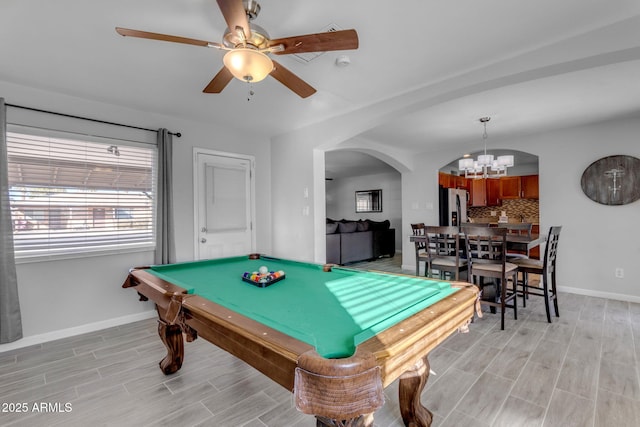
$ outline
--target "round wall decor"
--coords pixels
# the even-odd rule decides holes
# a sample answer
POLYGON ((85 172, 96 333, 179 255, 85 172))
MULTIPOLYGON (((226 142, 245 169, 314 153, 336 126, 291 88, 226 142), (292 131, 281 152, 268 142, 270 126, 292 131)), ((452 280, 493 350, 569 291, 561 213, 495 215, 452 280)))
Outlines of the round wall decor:
POLYGON ((602 158, 594 162, 586 168, 582 175, 581 184, 582 189, 586 196, 598 203, 606 205, 621 205, 628 204, 640 199, 640 159, 631 156, 623 155, 614 155, 602 158))

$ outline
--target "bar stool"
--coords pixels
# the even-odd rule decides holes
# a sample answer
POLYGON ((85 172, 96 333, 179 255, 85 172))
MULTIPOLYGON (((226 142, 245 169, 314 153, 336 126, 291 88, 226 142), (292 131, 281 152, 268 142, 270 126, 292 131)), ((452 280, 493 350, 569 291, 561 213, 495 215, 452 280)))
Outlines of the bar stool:
POLYGON ((512 263, 518 266, 518 271, 522 273, 522 280, 517 284, 522 287, 523 306, 526 307, 526 300, 529 295, 542 296, 545 300, 545 306, 548 323, 551 323, 550 305, 548 301, 553 300, 555 316, 559 318, 559 313, 556 289, 556 263, 559 237, 562 227, 560 226, 555 226, 550 228, 546 244, 543 260, 538 260, 526 258, 510 260, 512 263), (542 289, 529 286, 528 277, 529 273, 541 275, 542 283, 542 289))
POLYGON ((501 311, 501 329, 504 330, 504 320, 506 308, 514 308, 514 319, 517 319, 517 278, 518 266, 507 261, 506 255, 507 243, 506 236, 508 231, 504 228, 478 227, 463 225, 469 270, 469 281, 478 285, 484 291, 483 278, 493 278, 496 282, 496 296, 492 300, 482 299, 481 304, 488 305, 493 309, 500 307, 501 311), (512 279, 513 287, 509 290, 508 279, 512 279))
MULTIPOLYGON (((425 262, 425 276, 427 273, 427 265, 428 259, 426 237, 425 239, 419 240, 418 239, 414 240, 415 249, 416 265, 416 271, 415 275, 419 277, 419 270, 420 262, 425 262)), ((414 223, 416 224, 411 224, 413 236, 426 236, 424 231, 425 227, 425 223, 414 223)))
POLYGON ((427 245, 426 252, 428 256, 425 276, 431 276, 434 269, 438 271, 441 279, 445 279, 444 273, 452 273, 456 281, 458 281, 460 272, 467 270, 467 261, 460 258, 460 240, 458 227, 452 226, 424 226, 424 233, 427 239, 427 245))

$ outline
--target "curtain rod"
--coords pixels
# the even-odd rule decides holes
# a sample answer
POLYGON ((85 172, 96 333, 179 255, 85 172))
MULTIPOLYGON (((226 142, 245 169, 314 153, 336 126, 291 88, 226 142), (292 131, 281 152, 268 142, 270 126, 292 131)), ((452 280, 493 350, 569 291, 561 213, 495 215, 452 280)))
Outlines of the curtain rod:
MULTIPOLYGON (((152 132, 157 132, 157 130, 141 127, 131 125, 123 124, 107 121, 79 116, 56 112, 40 109, 28 107, 5 103, 6 106, 44 113, 66 117, 78 119, 100 123, 129 128, 147 131, 152 132)), ((169 131, 169 134, 177 136, 178 138, 181 137, 181 133, 179 132, 174 133, 169 131)))

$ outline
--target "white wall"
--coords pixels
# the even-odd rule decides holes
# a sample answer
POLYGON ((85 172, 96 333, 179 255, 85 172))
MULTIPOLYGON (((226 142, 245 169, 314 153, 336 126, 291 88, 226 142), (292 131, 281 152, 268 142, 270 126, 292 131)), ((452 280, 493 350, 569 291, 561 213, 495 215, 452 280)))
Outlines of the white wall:
MULTIPOLYGON (((540 216, 541 228, 545 233, 551 225, 562 225, 558 259, 558 284, 563 289, 577 293, 636 301, 640 301, 640 272, 635 266, 640 256, 640 246, 635 225, 640 218, 640 200, 625 206, 608 206, 597 204, 586 197, 581 190, 580 181, 584 169, 600 158, 611 155, 629 155, 640 158, 640 145, 637 140, 640 133, 640 118, 631 118, 526 136, 503 143, 501 148, 513 148, 539 155, 540 193, 540 216), (613 276, 616 267, 624 268, 625 277, 619 280, 613 276)), ((415 265, 412 246, 406 237, 411 233, 410 226, 412 222, 438 223, 437 170, 457 155, 454 149, 446 152, 428 153, 416 159, 421 168, 403 174, 403 212, 404 236, 403 267, 413 269, 415 265)), ((501 144, 498 139, 493 144, 501 144)))
MULTIPOLYGON (((154 129, 162 127, 182 134, 181 138, 174 137, 174 197, 176 225, 176 249, 178 261, 192 260, 194 255, 193 172, 193 147, 252 155, 256 158, 256 201, 257 207, 256 230, 257 252, 271 253, 271 204, 270 143, 263 136, 205 123, 200 123, 173 117, 166 117, 93 101, 38 90, 0 81, 0 94, 8 103, 154 129)), ((153 261, 152 251, 63 260, 23 263, 17 265, 18 282, 24 337, 29 340, 66 330, 75 330, 111 322, 123 322, 154 309, 151 303, 138 303, 135 291, 120 288, 131 266, 147 265, 153 261)), ((155 132, 138 131, 22 110, 8 107, 7 122, 125 139, 155 141, 155 132)), ((7 348, 9 344, 0 347, 0 352, 7 348)))
MULTIPOLYGON (((312 146, 304 141, 299 141, 293 144, 279 143, 272 143, 272 181, 272 251, 273 256, 295 260, 324 262, 324 254, 321 259, 315 256, 316 251, 324 253, 324 240, 318 240, 314 239, 316 218, 324 218, 324 163, 321 157, 316 155, 312 146), (314 169, 321 172, 322 178, 314 179, 314 169), (318 197, 322 197, 322 204, 317 203, 318 197)), ((322 230, 326 228, 322 219, 322 230)))
POLYGON ((326 217, 334 219, 368 219, 379 221, 389 220, 392 228, 396 229, 396 250, 401 251, 402 229, 402 204, 401 177, 400 173, 386 173, 338 179, 325 182, 326 192, 326 217), (378 213, 355 213, 355 191, 382 189, 382 203, 383 211, 378 213))
MULTIPOLYGON (((556 224, 563 224, 558 257, 559 285, 592 295, 602 295, 640 301, 640 271, 635 267, 640 257, 639 233, 636 226, 640 216, 640 201, 620 206, 605 206, 592 201, 582 191, 580 182, 583 171, 593 162, 603 157, 613 155, 628 155, 640 158, 640 118, 615 121, 545 134, 523 140, 522 144, 535 145, 540 151, 540 202, 541 224, 545 229, 556 224), (613 276, 616 267, 624 268, 625 277, 619 280, 613 276)), ((640 184, 636 175, 636 187, 640 184)))

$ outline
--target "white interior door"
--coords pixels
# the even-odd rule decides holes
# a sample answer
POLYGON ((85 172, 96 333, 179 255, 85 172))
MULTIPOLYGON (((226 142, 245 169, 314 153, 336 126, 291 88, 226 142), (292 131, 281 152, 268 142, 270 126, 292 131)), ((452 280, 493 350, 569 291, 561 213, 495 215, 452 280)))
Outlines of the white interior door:
POLYGON ((197 238, 195 255, 197 259, 209 259, 248 254, 254 252, 255 240, 253 228, 253 182, 253 160, 249 158, 235 157, 228 155, 221 155, 195 151, 195 158, 196 168, 195 189, 196 234, 197 238))

